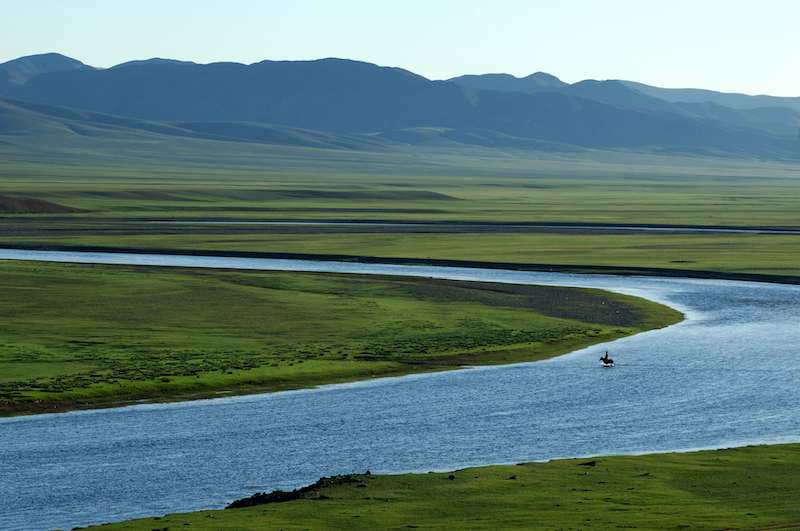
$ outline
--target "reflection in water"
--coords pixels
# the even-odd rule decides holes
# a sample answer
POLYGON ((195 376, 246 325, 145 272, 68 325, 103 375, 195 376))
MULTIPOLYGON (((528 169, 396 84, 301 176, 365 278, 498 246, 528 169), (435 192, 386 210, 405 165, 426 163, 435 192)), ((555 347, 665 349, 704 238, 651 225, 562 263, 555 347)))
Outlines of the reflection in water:
POLYGON ((602 345, 543 362, 404 377, 275 394, 8 419, 0 419, 0 525, 2 529, 62 527, 170 512, 215 507, 254 491, 295 487, 329 474, 366 470, 390 472, 455 468, 474 465, 613 453, 632 453, 739 445, 762 442, 800 441, 800 287, 726 281, 578 275, 413 266, 391 266, 241 258, 41 252, 0 250, 0 258, 43 259, 67 261, 400 274, 457 279, 599 287, 643 296, 678 307, 690 317, 683 324, 617 341, 612 348, 618 367, 605 371, 596 364, 602 345))

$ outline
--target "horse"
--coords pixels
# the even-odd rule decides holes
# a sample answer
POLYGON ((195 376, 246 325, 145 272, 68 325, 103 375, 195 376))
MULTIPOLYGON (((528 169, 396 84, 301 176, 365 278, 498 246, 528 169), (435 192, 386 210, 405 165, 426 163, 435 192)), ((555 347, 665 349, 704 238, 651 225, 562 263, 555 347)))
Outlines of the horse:
POLYGON ((601 363, 603 367, 613 367, 614 365, 614 361, 613 359, 609 357, 608 352, 606 351, 603 357, 600 358, 601 363))

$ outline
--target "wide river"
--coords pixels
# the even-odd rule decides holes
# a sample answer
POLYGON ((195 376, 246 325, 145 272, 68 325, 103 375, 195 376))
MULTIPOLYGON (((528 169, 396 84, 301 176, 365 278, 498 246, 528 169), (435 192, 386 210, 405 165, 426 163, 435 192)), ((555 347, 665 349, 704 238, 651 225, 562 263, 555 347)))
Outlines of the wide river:
POLYGON ((0 530, 61 528, 171 512, 221 507, 233 499, 259 491, 300 486, 325 475, 357 471, 390 472, 441 470, 493 463, 507 463, 563 457, 714 448, 751 444, 800 441, 800 286, 710 280, 563 274, 480 269, 214 257, 0 250, 0 259, 406 275, 453 279, 603 288, 664 302, 688 314, 686 322, 542 362, 392 378, 306 390, 199 401, 0 419, 0 530), (619 363, 615 369, 601 369, 596 358, 607 347, 619 363))

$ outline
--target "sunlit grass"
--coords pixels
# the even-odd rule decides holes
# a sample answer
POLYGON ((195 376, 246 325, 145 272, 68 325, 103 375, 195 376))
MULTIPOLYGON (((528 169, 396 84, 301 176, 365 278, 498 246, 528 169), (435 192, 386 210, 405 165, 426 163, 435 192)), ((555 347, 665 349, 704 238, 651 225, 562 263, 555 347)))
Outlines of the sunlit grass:
POLYGON ((174 529, 254 530, 259 529, 466 529, 649 529, 796 529, 800 519, 800 445, 782 445, 693 453, 563 460, 514 466, 494 466, 459 470, 451 473, 355 476, 351 482, 340 482, 323 488, 301 500, 220 511, 206 511, 126 522, 102 527, 115 530, 174 529))
POLYGON ((4 295, 0 308, 0 412, 10 413, 108 404, 137 399, 164 399, 286 389, 387 375, 445 369, 470 364, 506 363, 547 358, 587 345, 675 322, 681 315, 663 306, 640 299, 595 290, 334 275, 2 262, 0 272, 4 295))

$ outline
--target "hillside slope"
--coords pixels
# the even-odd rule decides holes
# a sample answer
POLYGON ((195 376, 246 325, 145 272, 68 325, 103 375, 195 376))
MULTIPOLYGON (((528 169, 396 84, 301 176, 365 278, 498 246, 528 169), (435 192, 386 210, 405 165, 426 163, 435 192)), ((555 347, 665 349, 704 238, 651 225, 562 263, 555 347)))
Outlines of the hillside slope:
POLYGON ((523 78, 518 78, 505 74, 493 74, 462 76, 449 80, 465 88, 482 89, 533 94, 543 92, 554 92, 592 100, 619 108, 675 114, 686 118, 718 123, 722 127, 733 127, 757 129, 767 133, 789 137, 797 136, 800 125, 800 98, 783 98, 768 96, 749 96, 741 94, 726 94, 702 89, 663 89, 629 81, 611 80, 585 80, 572 84, 564 83, 554 76, 540 72, 523 78), (549 80, 539 83, 532 79, 549 80))
POLYGON ((269 124, 220 122, 198 123, 173 123, 139 120, 90 111, 0 98, 0 139, 13 139, 15 143, 42 146, 66 143, 76 139, 86 139, 130 141, 164 141, 168 137, 322 148, 329 149, 375 149, 387 147, 391 142, 380 138, 355 135, 333 134, 269 124))
POLYGON ((753 109, 767 107, 789 108, 800 113, 800 97, 780 97, 765 95, 750 95, 738 93, 727 93, 703 89, 690 88, 680 89, 658 87, 632 81, 619 81, 622 83, 642 93, 670 102, 704 103, 709 102, 735 109, 753 109))
MULTIPOLYGON (((231 63, 197 64, 158 60, 131 63, 105 70, 77 69, 42 73, 5 91, 16 99, 89 110, 148 121, 192 123, 229 122, 256 122, 340 134, 372 134, 412 128, 441 128, 460 131, 487 131, 499 138, 510 137, 595 148, 655 149, 668 152, 727 154, 767 157, 796 157, 800 152, 800 144, 793 138, 783 137, 739 123, 732 124, 675 109, 669 103, 640 94, 617 82, 586 82, 555 92, 549 90, 530 94, 466 88, 451 82, 432 81, 405 70, 340 59, 309 61, 265 61, 249 65, 231 63)), ((209 126, 192 126, 193 134, 209 135, 209 126)), ((227 127, 237 139, 241 139, 242 127, 227 127)), ((558 84, 540 75, 537 82, 558 84)), ((264 138, 252 129, 246 134, 264 138)), ((213 136, 217 136, 221 128, 214 126, 213 136)))

